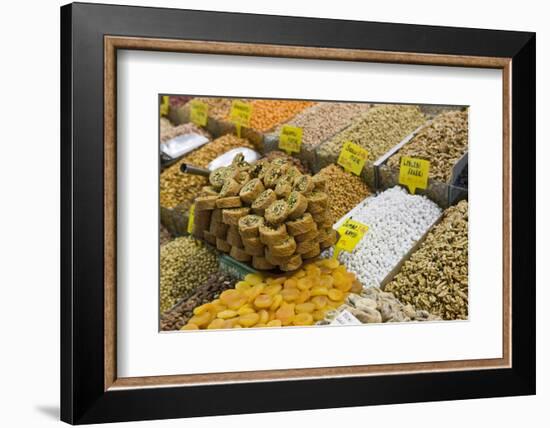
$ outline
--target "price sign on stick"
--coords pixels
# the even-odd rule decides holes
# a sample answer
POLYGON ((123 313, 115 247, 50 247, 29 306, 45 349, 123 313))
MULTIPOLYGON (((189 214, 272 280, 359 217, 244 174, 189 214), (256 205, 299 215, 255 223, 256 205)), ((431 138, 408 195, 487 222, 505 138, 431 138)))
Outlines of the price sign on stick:
POLYGON ((241 127, 243 126, 248 127, 252 113, 252 106, 249 104, 238 100, 234 100, 231 107, 230 116, 231 121, 235 124, 237 132, 237 136, 241 138, 241 127))
POLYGON ((357 221, 351 219, 347 219, 338 229, 339 239, 335 247, 333 258, 337 259, 341 251, 352 252, 356 246, 361 240, 366 232, 368 231, 368 226, 361 223, 357 221))
POLYGON ((195 204, 192 204, 189 210, 189 215, 187 227, 187 232, 190 234, 192 234, 194 229, 194 224, 195 208, 195 204))
POLYGON ((351 172, 356 175, 360 175, 366 161, 368 157, 368 151, 358 145, 351 142, 352 141, 348 141, 344 143, 337 162, 342 167, 347 171, 351 172))
POLYGON ((423 189, 427 189, 429 175, 430 163, 429 161, 422 159, 403 156, 401 158, 400 164, 399 183, 408 187, 410 193, 414 194, 417 188, 423 189))
POLYGON ((206 126, 208 117, 208 105, 200 101, 191 101, 190 114, 190 121, 199 126, 206 126))
POLYGON ((289 155, 293 152, 298 153, 301 151, 302 135, 302 128, 284 125, 281 130, 279 137, 279 143, 278 147, 283 150, 289 155))

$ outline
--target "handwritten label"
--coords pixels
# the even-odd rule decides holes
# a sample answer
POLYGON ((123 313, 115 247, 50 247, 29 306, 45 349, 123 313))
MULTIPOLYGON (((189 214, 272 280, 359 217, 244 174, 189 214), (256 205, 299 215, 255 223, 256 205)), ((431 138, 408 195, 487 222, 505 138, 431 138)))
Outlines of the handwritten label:
POLYGON ((195 100, 191 102, 190 113, 190 121, 199 126, 206 126, 208 118, 208 105, 203 102, 195 100))
POLYGON ((231 121, 236 125, 237 134, 240 138, 241 134, 241 127, 246 126, 244 127, 249 127, 250 120, 252 113, 252 106, 249 104, 238 100, 234 100, 231 107, 230 116, 231 121))
POLYGON ((279 148, 290 154, 293 152, 297 153, 301 151, 302 135, 302 128, 285 125, 282 127, 279 138, 279 148))
POLYGON ((331 325, 361 325, 362 323, 351 313, 347 310, 342 310, 330 324, 331 325))
POLYGON ((192 234, 194 229, 194 224, 195 208, 195 204, 192 204, 189 210, 189 215, 187 227, 187 232, 190 234, 192 234))
POLYGON ((333 258, 337 258, 340 252, 343 251, 352 252, 356 245, 360 242, 364 235, 368 230, 368 226, 361 223, 357 221, 351 219, 347 219, 338 229, 339 236, 339 240, 336 244, 333 258))
POLYGON ((351 172, 356 175, 360 175, 366 161, 368 157, 368 151, 358 145, 350 141, 345 142, 338 158, 337 163, 343 167, 347 171, 351 172))
POLYGON ((161 99, 160 110, 160 114, 161 116, 165 116, 168 114, 169 110, 169 97, 167 96, 162 96, 161 99))
POLYGON ((422 159, 403 156, 401 158, 400 164, 399 183, 408 187, 410 193, 414 194, 417 188, 426 189, 428 182, 430 165, 429 161, 422 159))

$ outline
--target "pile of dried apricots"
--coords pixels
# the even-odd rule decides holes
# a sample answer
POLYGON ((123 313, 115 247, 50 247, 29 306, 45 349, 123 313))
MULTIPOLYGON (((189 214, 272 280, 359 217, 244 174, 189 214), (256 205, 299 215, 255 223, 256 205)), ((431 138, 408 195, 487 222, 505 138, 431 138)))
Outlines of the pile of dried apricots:
POLYGON ((335 259, 323 259, 311 263, 290 275, 270 277, 266 278, 259 274, 249 274, 232 289, 224 290, 219 298, 197 307, 193 311, 193 316, 181 330, 215 329, 262 327, 309 326, 324 318, 327 311, 337 308, 342 304, 350 292, 360 292, 361 286, 354 274, 349 271, 335 259))

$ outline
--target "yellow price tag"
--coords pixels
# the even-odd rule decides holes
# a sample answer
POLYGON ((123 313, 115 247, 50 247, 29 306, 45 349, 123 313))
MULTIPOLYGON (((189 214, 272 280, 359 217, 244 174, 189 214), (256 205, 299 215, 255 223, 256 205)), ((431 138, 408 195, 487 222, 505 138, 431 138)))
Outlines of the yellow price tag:
POLYGON ((351 172, 356 175, 360 175, 366 161, 368 157, 368 151, 360 146, 351 142, 352 141, 348 141, 344 143, 337 162, 342 167, 347 171, 351 172))
POLYGON ((208 105, 203 102, 199 101, 192 101, 190 109, 190 121, 199 126, 203 126, 203 127, 207 125, 208 115, 208 105))
POLYGON ((161 116, 165 116, 168 114, 169 110, 169 97, 167 96, 163 96, 161 97, 160 114, 161 116))
POLYGON ((343 251, 352 252, 356 245, 360 242, 364 235, 368 230, 368 226, 361 223, 357 221, 351 219, 347 219, 338 229, 339 236, 339 240, 336 244, 334 253, 333 258, 337 258, 340 252, 343 251))
POLYGON ((298 153, 301 151, 302 135, 302 128, 284 125, 281 130, 279 138, 279 143, 278 147, 283 150, 289 154, 293 152, 298 153))
POLYGON ((410 193, 414 194, 417 188, 423 189, 427 189, 429 175, 430 163, 429 161, 422 159, 402 156, 400 162, 399 183, 408 187, 410 193))
POLYGON ((252 113, 252 107, 250 104, 237 100, 233 100, 230 115, 230 119, 236 126, 237 130, 237 134, 240 138, 241 132, 241 127, 243 126, 248 127, 252 113))
POLYGON ((189 215, 187 227, 187 232, 190 234, 192 234, 194 230, 194 224, 195 208, 195 204, 192 204, 189 210, 189 215))

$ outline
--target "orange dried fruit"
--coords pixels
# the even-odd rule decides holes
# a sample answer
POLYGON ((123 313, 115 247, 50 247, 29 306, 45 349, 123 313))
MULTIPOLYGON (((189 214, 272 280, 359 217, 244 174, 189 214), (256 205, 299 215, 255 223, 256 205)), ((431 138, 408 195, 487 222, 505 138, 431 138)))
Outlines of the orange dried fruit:
POLYGON ((312 314, 305 312, 296 315, 293 320, 293 324, 296 326, 303 326, 312 325, 314 321, 312 314))
POLYGON ((196 315, 200 315, 206 311, 211 311, 213 305, 211 304, 213 303, 208 303, 201 305, 194 308, 193 310, 193 314, 196 315))
POLYGON ((297 288, 297 280, 295 279, 289 278, 291 279, 287 279, 284 283, 284 288, 286 289, 293 288, 297 288))
POLYGON ((185 325, 179 330, 199 330, 199 328, 196 324, 192 323, 189 323, 185 325))
POLYGON ((324 309, 328 302, 328 300, 327 296, 321 295, 320 296, 316 296, 311 299, 312 303, 314 303, 317 309, 324 309))
POLYGON ((244 277, 244 281, 245 281, 251 285, 257 285, 263 282, 263 277, 259 274, 248 274, 244 277))
POLYGON ((305 303, 301 303, 296 305, 295 309, 296 313, 304 313, 302 312, 313 313, 316 308, 315 304, 311 302, 307 302, 305 303))
POLYGON ((270 295, 264 294, 259 294, 254 301, 254 305, 258 308, 268 308, 272 305, 273 301, 272 297, 270 295))
POLYGON ((309 289, 313 287, 313 282, 309 277, 306 277, 298 279, 297 284, 297 288, 301 290, 305 290, 309 289))
POLYGON ((281 320, 277 319, 273 319, 266 323, 266 326, 269 327, 281 327, 282 325, 282 324, 281 320))
POLYGON ((344 297, 344 293, 338 289, 331 289, 330 291, 329 289, 328 296, 329 298, 334 301, 342 301, 344 297))
POLYGON ((258 310, 259 319, 259 323, 257 324, 266 324, 269 320, 269 314, 267 310, 263 309, 259 311, 258 310))
POLYGON ((189 323, 195 324, 200 327, 207 325, 211 320, 213 318, 211 313, 209 311, 205 311, 199 315, 196 315, 190 318, 188 322, 189 323))
POLYGON ((325 287, 318 285, 319 286, 314 286, 311 291, 311 295, 314 296, 324 296, 328 295, 328 291, 327 287, 325 287))
POLYGON ((280 320, 283 326, 289 325, 292 323, 294 316, 294 304, 283 303, 283 304, 276 312, 276 319, 280 320))
POLYGON ((281 305, 283 301, 283 296, 280 294, 276 294, 273 298, 273 302, 271 306, 270 305, 270 310, 273 311, 277 310, 281 305))
POLYGON ((225 320, 219 319, 221 318, 216 318, 208 325, 207 329, 221 329, 226 328, 225 325, 225 320))
POLYGON ((334 282, 334 280, 332 276, 328 275, 321 275, 319 285, 324 286, 322 287, 330 288, 333 286, 334 282))
POLYGON ((238 323, 244 327, 251 327, 255 325, 259 321, 260 317, 257 313, 251 313, 249 314, 241 315, 238 320, 238 323))
POLYGON ((282 285, 280 284, 271 284, 267 286, 266 286, 263 292, 268 295, 273 296, 278 293, 282 290, 282 285))
POLYGON ((236 317, 238 315, 237 311, 231 310, 226 310, 222 311, 217 314, 217 318, 226 319, 228 319, 236 317))
POLYGON ((312 313, 312 315, 314 320, 317 321, 323 320, 325 316, 325 311, 321 310, 317 310, 312 313))
POLYGON ((309 290, 303 290, 295 301, 295 303, 303 303, 309 300, 311 296, 311 294, 309 290))
POLYGON ((291 302, 295 300, 299 297, 300 293, 300 291, 296 288, 288 288, 290 289, 285 289, 281 291, 281 295, 285 301, 290 302, 291 302))

